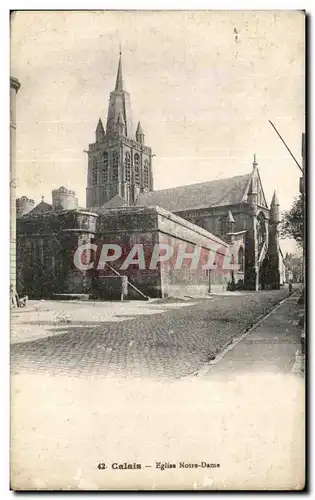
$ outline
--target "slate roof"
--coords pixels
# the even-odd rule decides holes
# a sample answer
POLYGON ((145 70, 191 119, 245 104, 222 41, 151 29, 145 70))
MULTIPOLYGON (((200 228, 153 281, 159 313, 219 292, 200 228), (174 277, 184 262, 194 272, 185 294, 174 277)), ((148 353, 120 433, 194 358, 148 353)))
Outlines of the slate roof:
POLYGON ((183 186, 146 193, 141 193, 136 201, 136 205, 141 206, 157 205, 172 212, 177 212, 186 210, 222 206, 238 204, 244 200, 252 173, 245 175, 183 186))
POLYGON ((119 195, 115 195, 108 201, 103 205, 101 207, 91 208, 90 210, 94 212, 95 213, 101 213, 105 210, 115 208, 126 207, 127 203, 124 198, 120 197, 119 195))

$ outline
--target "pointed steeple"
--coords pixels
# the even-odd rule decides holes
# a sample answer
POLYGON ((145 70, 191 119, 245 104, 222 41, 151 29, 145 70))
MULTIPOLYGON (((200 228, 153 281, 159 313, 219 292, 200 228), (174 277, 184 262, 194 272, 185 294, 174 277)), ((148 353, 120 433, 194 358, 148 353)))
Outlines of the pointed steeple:
POLYGON ((140 144, 144 144, 144 135, 142 127, 140 121, 139 121, 137 126, 136 135, 136 139, 140 144))
POLYGON ((121 113, 125 124, 125 128, 124 135, 131 139, 135 139, 133 128, 132 112, 131 111, 130 94, 124 90, 122 71, 122 62, 121 53, 120 51, 115 90, 110 93, 107 118, 106 133, 106 137, 113 139, 118 133, 117 121, 120 113, 121 113))
POLYGON ((116 80, 115 91, 122 91, 123 89, 123 85, 122 66, 121 51, 120 49, 119 57, 119 61, 117 75, 116 80))
POLYGON ((141 124, 141 123, 139 120, 137 127, 137 129, 136 134, 140 134, 144 135, 143 130, 141 124))
POLYGON ((98 122, 98 124, 96 130, 96 142, 101 142, 103 141, 105 137, 105 133, 101 118, 100 118, 98 122))
POLYGON ((276 189, 273 194, 272 200, 271 203, 271 207, 280 206, 280 205, 276 191, 276 189))
POLYGON ((278 224, 280 220, 280 205, 276 191, 274 191, 270 207, 270 219, 271 223, 275 223, 278 224))

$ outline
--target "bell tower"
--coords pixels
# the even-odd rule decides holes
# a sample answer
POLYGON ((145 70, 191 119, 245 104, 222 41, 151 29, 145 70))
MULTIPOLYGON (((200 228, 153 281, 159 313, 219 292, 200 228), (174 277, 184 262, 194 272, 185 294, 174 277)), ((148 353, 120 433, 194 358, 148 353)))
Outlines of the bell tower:
POLYGON ((130 94, 125 89, 123 78, 122 57, 120 51, 115 89, 110 93, 106 126, 106 131, 100 117, 95 134, 95 142, 89 145, 88 154, 88 173, 86 193, 86 208, 101 207, 115 196, 119 196, 129 205, 133 205, 139 193, 153 190, 152 166, 152 149, 145 144, 145 138, 140 121, 135 133, 131 108, 130 94))

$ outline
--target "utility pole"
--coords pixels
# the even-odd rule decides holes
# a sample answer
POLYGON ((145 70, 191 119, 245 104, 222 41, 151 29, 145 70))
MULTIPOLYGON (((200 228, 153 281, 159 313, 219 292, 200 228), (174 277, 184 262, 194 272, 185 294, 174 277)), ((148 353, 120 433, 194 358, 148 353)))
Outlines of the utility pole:
MULTIPOLYGON (((306 277, 305 268, 305 177, 306 151, 306 140, 305 133, 302 133, 302 146, 301 150, 302 162, 302 168, 300 165, 273 123, 269 119, 269 122, 288 151, 296 164, 301 171, 302 175, 299 182, 299 191, 302 197, 303 213, 304 220, 303 221, 304 229, 303 233, 304 237, 303 246, 303 290, 298 302, 300 306, 304 307, 305 301, 305 275, 306 277)), ((304 320, 304 312, 300 320, 300 325, 303 326, 303 331, 301 335, 301 349, 303 355, 305 352, 305 343, 304 320)))
POLYGON ((291 156, 297 165, 298 167, 302 172, 303 174, 303 169, 298 162, 291 151, 282 137, 278 131, 273 123, 272 123, 270 119, 269 122, 277 134, 280 139, 283 143, 291 156))

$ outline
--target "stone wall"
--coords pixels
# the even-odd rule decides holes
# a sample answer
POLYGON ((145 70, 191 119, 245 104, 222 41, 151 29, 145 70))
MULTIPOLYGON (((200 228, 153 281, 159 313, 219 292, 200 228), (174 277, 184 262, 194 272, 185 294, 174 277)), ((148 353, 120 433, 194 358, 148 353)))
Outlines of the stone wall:
POLYGON ((164 210, 158 208, 159 214, 158 218, 159 236, 159 242, 169 244, 174 251, 172 258, 170 260, 161 263, 161 283, 163 296, 204 295, 210 292, 225 289, 231 275, 229 270, 225 271, 223 262, 228 251, 229 245, 225 242, 201 228, 194 225, 178 216, 164 210), (189 253, 193 254, 196 250, 196 247, 200 248, 200 253, 194 262, 191 258, 179 259, 179 252, 189 253), (210 270, 202 267, 211 264, 217 263, 217 268, 210 270))
POLYGON ((42 214, 38 215, 27 215, 17 220, 17 288, 20 295, 27 295, 32 298, 51 298, 54 294, 89 293, 92 283, 92 273, 83 272, 75 267, 73 257, 79 245, 91 242, 95 234, 95 220, 97 215, 82 211, 68 211, 42 214))
MULTIPOLYGON (((229 244, 212 235, 206 231, 175 215, 158 207, 124 207, 105 210, 98 214, 76 210, 43 214, 35 216, 25 216, 18 220, 19 255, 18 259, 19 293, 37 297, 49 297, 55 294, 87 294, 105 299, 120 298, 119 280, 112 278, 118 274, 127 276, 129 282, 144 295, 151 297, 198 295, 225 288, 231 277, 231 271, 225 271, 223 262, 229 250, 229 244), (86 260, 91 269, 82 271, 74 265, 74 254, 78 248, 86 243, 95 245, 86 260), (102 265, 100 259, 104 245, 116 245, 121 254, 107 265, 102 265), (170 260, 150 264, 155 247, 162 256, 161 244, 168 244, 173 254, 170 260), (180 252, 194 252, 197 247, 200 251, 200 258, 195 266, 191 267, 191 259, 186 258, 176 267, 177 258, 180 252), (215 259, 218 269, 209 270, 202 267, 208 263, 212 264, 215 259), (128 257, 133 263, 123 266, 128 257), (143 256, 143 266, 138 264, 143 256), (134 245, 140 245, 136 253, 134 245)), ((140 299, 141 295, 129 284, 127 297, 140 299)))
MULTIPOLYGON (((121 256, 114 261, 109 262, 110 266, 120 274, 128 277, 129 281, 144 294, 151 297, 157 297, 161 296, 161 292, 160 271, 158 266, 156 269, 150 269, 150 262, 154 246, 158 242, 157 219, 157 215, 155 211, 147 208, 134 208, 124 207, 122 208, 105 210, 99 217, 97 225, 97 235, 94 242, 97 246, 97 254, 95 258, 96 268, 99 267, 99 261, 103 245, 115 244, 123 250, 121 256), (145 269, 139 269, 139 264, 130 265, 127 269, 122 269, 123 264, 130 253, 131 249, 138 244, 142 245, 145 263, 145 269)), ((101 269, 97 269, 95 275, 93 282, 93 289, 92 293, 106 298, 106 291, 110 288, 114 289, 119 286, 115 281, 111 280, 110 285, 106 282, 106 277, 111 277, 116 274, 106 265, 101 269)), ((128 297, 138 298, 142 297, 130 285, 128 289, 128 297)), ((119 296, 119 290, 116 290, 115 295, 119 296)), ((135 254, 134 256, 135 260, 140 255, 135 254)))
MULTIPOLYGON (((95 269, 99 266, 101 250, 104 244, 114 244, 123 249, 122 254, 119 258, 110 263, 110 266, 123 275, 146 295, 153 297, 193 295, 204 295, 210 291, 209 285, 217 289, 224 289, 231 278, 231 271, 222 272, 223 262, 229 247, 227 243, 212 235, 203 229, 159 207, 125 207, 105 210, 100 213, 97 225, 97 236, 95 240, 98 250, 95 260, 95 269), (138 264, 131 265, 126 269, 120 268, 135 244, 143 245, 145 269, 140 269, 138 264), (174 251, 172 256, 169 260, 156 264, 152 270, 150 266, 153 251, 156 244, 163 245, 167 244, 174 251), (201 261, 192 269, 190 259, 184 259, 182 265, 176 266, 178 254, 185 246, 185 252, 193 252, 197 246, 201 249, 201 261), (218 269, 210 271, 202 268, 202 265, 209 262, 209 252, 213 252, 213 259, 218 259, 218 269)), ((105 279, 116 274, 106 265, 103 269, 97 270, 93 284, 93 294, 106 295, 107 284, 105 279)), ((131 295, 136 296, 133 290, 129 288, 131 295)), ((135 258, 139 258, 139 254, 135 254, 135 258)), ((164 251, 160 250, 162 256, 164 251)))

